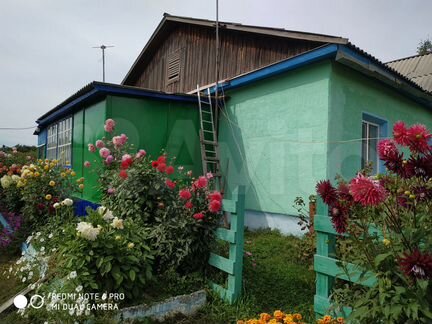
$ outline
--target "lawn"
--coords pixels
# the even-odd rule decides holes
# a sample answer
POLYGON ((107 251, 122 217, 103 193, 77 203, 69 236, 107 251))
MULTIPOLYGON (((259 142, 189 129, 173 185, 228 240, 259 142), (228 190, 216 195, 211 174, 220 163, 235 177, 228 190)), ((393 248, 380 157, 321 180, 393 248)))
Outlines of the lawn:
MULTIPOLYGON (((192 317, 179 316, 163 322, 170 324, 178 324, 219 323, 234 323, 239 319, 255 318, 259 313, 266 312, 272 313, 278 309, 288 312, 297 312, 302 313, 306 322, 314 323, 313 298, 315 287, 315 275, 310 266, 298 259, 301 239, 293 236, 284 236, 276 231, 259 231, 257 232, 245 232, 245 251, 253 254, 245 258, 244 275, 244 294, 240 301, 234 305, 227 305, 215 296, 210 295, 208 304, 192 317), (253 266, 252 258, 257 265, 253 266)), ((16 290, 16 282, 1 277, 0 284, 0 301, 4 300, 11 296, 11 292, 16 290)), ((4 263, 0 268, 8 269, 10 264, 4 263)), ((150 321, 137 321, 134 323, 155 323, 150 321)), ((11 316, 16 320, 16 316, 11 316)))
POLYGON ((301 238, 291 236, 284 236, 276 231, 259 231, 257 232, 246 232, 245 239, 245 251, 251 252, 253 256, 245 258, 244 277, 244 296, 237 304, 230 306, 225 304, 218 297, 210 296, 208 304, 197 313, 194 317, 186 318, 179 316, 169 321, 164 321, 164 323, 214 323, 234 323, 239 319, 257 317, 258 313, 267 312, 271 313, 278 309, 288 312, 298 312, 303 314, 306 322, 314 323, 313 300, 315 288, 315 275, 308 264, 303 263, 298 258, 301 238), (256 259, 256 267, 252 266, 251 258, 256 259))

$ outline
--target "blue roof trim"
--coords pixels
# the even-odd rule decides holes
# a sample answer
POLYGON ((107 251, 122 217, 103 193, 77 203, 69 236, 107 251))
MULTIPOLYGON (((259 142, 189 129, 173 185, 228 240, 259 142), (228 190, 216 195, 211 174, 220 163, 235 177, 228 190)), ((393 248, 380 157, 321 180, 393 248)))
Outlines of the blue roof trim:
POLYGON ((63 117, 68 114, 72 113, 72 108, 79 104, 81 104, 88 100, 96 98, 97 96, 116 95, 131 96, 145 98, 149 98, 161 100, 167 100, 183 102, 197 103, 197 98, 191 95, 171 94, 140 89, 127 88, 119 86, 113 86, 105 84, 100 84, 96 83, 92 85, 93 89, 67 104, 54 112, 45 118, 37 121, 39 127, 43 127, 63 117))
POLYGON ((82 102, 96 94, 99 90, 94 89, 89 92, 74 100, 53 113, 47 117, 41 120, 38 120, 39 127, 43 127, 60 118, 71 112, 69 110, 76 105, 82 102))
MULTIPOLYGON (((225 91, 244 86, 262 79, 267 78, 292 70, 302 67, 306 65, 326 59, 335 57, 338 50, 338 45, 332 44, 320 48, 297 56, 269 66, 233 79, 221 85, 225 91)), ((215 90, 213 86, 212 93, 215 90)))
POLYGON ((166 100, 170 100, 184 102, 192 102, 197 103, 197 98, 193 97, 189 95, 175 94, 171 94, 159 92, 145 91, 146 90, 126 88, 114 87, 107 85, 100 84, 96 84, 94 88, 104 93, 110 94, 129 95, 142 97, 159 99, 166 100))

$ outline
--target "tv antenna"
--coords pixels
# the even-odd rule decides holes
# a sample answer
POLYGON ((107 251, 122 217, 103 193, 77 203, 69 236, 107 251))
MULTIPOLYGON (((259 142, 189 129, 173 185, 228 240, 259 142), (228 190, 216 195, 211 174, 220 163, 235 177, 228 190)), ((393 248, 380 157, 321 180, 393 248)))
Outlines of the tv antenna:
POLYGON ((103 45, 99 46, 92 47, 94 48, 98 48, 102 50, 102 57, 103 73, 103 82, 105 82, 105 49, 114 47, 115 46, 110 46, 103 45))

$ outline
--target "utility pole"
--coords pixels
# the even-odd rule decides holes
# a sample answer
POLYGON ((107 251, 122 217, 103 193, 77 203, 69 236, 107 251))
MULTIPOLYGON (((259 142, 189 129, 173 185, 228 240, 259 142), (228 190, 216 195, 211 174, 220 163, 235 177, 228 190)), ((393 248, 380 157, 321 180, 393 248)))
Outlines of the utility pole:
POLYGON ((107 48, 111 48, 115 46, 111 46, 101 45, 102 46, 97 46, 92 48, 100 48, 102 51, 102 57, 103 73, 103 82, 105 82, 105 49, 107 48))
POLYGON ((219 106, 218 91, 219 71, 219 67, 220 63, 219 56, 219 2, 220 1, 216 0, 216 37, 215 52, 216 56, 215 69, 216 80, 215 89, 215 123, 216 135, 218 132, 218 126, 219 110, 218 112, 219 106))

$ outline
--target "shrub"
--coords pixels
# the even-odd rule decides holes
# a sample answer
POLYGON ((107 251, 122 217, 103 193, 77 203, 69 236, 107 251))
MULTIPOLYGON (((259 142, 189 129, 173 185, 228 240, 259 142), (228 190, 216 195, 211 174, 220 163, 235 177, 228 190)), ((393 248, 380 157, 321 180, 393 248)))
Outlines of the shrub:
MULTIPOLYGON (((389 173, 374 177, 368 176, 368 170, 363 171, 348 183, 339 179, 337 188, 327 181, 318 182, 317 190, 324 202, 328 205, 333 224, 337 232, 347 235, 339 240, 339 258, 343 261, 351 262, 376 276, 377 282, 372 288, 362 287, 353 294, 350 286, 340 287, 335 295, 337 304, 339 299, 349 303, 354 308, 350 319, 361 322, 378 322, 384 320, 388 323, 429 323, 432 319, 432 236, 430 232, 432 221, 430 216, 432 192, 432 149, 428 142, 431 136, 428 130, 422 125, 417 125, 407 128, 404 123, 399 122, 394 125, 393 133, 394 139, 382 140, 378 146, 379 157, 385 164, 389 173), (410 151, 410 155, 405 158, 398 145, 410 151)), ((362 279, 368 279, 367 275, 363 274, 362 279)), ((345 268, 347 275, 351 275, 345 268)))
POLYGON ((33 230, 47 222, 47 218, 52 217, 56 214, 54 205, 59 204, 62 200, 71 196, 73 192, 79 191, 82 186, 83 178, 74 181, 75 172, 69 168, 65 168, 59 165, 57 160, 49 161, 51 160, 38 160, 35 164, 25 165, 22 167, 20 179, 17 179, 16 186, 21 189, 22 199, 24 205, 22 209, 22 213, 26 222, 30 224, 33 230))
POLYGON ((98 211, 88 210, 88 216, 71 223, 65 226, 57 257, 57 262, 62 265, 61 270, 64 275, 72 273, 76 273, 76 279, 86 292, 97 291, 124 293, 128 299, 138 298, 145 285, 152 275, 152 269, 153 257, 149 243, 148 233, 146 229, 138 226, 134 220, 130 218, 124 220, 113 216, 112 212, 101 206, 98 211))
POLYGON ((108 119, 105 124, 105 129, 110 135, 110 139, 104 138, 88 144, 89 151, 99 155, 103 159, 98 171, 101 176, 101 190, 103 195, 102 202, 117 216, 124 218, 131 218, 143 227, 148 228, 152 246, 152 250, 157 251, 155 268, 161 273, 171 268, 185 272, 203 269, 208 258, 209 250, 214 238, 214 230, 219 222, 222 196, 217 192, 210 192, 212 174, 194 179, 190 171, 186 172, 181 166, 175 169, 165 152, 153 161, 143 149, 134 154, 132 145, 128 145, 128 137, 124 134, 114 136, 115 121, 108 119))

